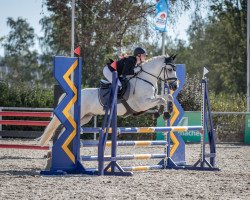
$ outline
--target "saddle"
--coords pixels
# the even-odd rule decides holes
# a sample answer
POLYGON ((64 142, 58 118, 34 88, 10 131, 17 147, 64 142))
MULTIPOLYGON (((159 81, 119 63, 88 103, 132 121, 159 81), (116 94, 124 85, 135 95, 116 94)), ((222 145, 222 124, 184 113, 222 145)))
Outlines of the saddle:
MULTIPOLYGON (((117 104, 123 104, 127 111, 126 112, 123 116, 123 117, 127 117, 131 115, 133 116, 137 116, 145 113, 145 111, 138 112, 132 109, 127 102, 128 98, 129 100, 130 89, 131 87, 129 81, 126 80, 128 79, 125 79, 121 80, 122 85, 122 89, 118 91, 118 95, 117 104)), ((101 80, 100 82, 100 86, 98 94, 99 101, 103 108, 108 104, 108 102, 111 90, 111 83, 105 80, 101 80)))
MULTIPOLYGON (((99 93, 98 96, 99 96, 99 100, 102 106, 103 106, 107 105, 108 99, 110 95, 111 89, 111 83, 105 80, 101 80, 100 83, 99 93)), ((128 81, 127 80, 123 80, 121 81, 122 85, 122 89, 118 88, 119 89, 118 94, 118 104, 122 102, 120 101, 123 100, 127 101, 129 97, 130 89, 130 85, 128 81)))

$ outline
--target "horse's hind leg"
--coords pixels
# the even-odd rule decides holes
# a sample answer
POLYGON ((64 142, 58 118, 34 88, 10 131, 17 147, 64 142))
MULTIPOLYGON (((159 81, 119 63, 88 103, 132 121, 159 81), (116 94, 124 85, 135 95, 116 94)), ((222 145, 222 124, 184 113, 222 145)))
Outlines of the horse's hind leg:
POLYGON ((173 111, 173 109, 174 103, 173 105, 174 100, 172 95, 168 95, 167 98, 167 103, 166 110, 164 110, 163 116, 164 120, 166 120, 170 118, 173 111))
POLYGON ((81 126, 88 123, 92 118, 94 115, 92 114, 86 114, 85 116, 80 119, 80 122, 81 126))

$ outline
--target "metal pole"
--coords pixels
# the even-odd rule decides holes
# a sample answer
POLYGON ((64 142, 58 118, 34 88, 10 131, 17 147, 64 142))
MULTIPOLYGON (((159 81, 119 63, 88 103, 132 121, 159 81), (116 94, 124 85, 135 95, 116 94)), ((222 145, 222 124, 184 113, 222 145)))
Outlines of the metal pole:
POLYGON ((163 32, 162 35, 162 55, 165 55, 165 44, 166 32, 163 32))
POLYGON ((202 81, 201 85, 202 83, 202 94, 201 111, 201 120, 202 130, 200 134, 201 138, 201 147, 200 162, 201 160, 200 166, 203 167, 204 167, 204 162, 205 146, 205 134, 207 130, 207 126, 206 122, 207 118, 206 107, 206 100, 205 93, 207 85, 206 84, 206 77, 203 77, 202 81))
MULTIPOLYGON (((71 23, 71 57, 74 57, 74 47, 75 35, 74 36, 75 31, 74 33, 75 27, 75 0, 72 0, 72 8, 71 23)), ((75 108, 74 103, 71 107, 71 112, 73 117, 75 117, 75 108)), ((74 70, 71 74, 71 80, 73 84, 74 82, 74 75, 75 71, 74 70)), ((79 57, 78 59, 78 66, 79 64, 79 57)))
POLYGON ((75 28, 75 0, 72 0, 72 9, 71 24, 71 57, 74 57, 74 48, 75 34, 75 30, 74 32, 75 28))
POLYGON ((112 173, 115 173, 115 167, 117 152, 117 96, 115 95, 116 93, 118 81, 118 78, 117 73, 113 73, 112 81, 115 81, 114 87, 112 88, 113 92, 112 91, 113 95, 112 104, 114 104, 114 107, 112 115, 112 136, 111 141, 112 139, 111 155, 112 159, 111 170, 112 173))
MULTIPOLYGON (((74 32, 75 28, 75 0, 72 0, 72 8, 71 23, 71 57, 74 57, 74 48, 75 34, 75 30, 74 32)), ((71 80, 74 84, 74 73, 75 72, 71 73, 71 80)), ((71 108, 72 116, 74 116, 74 106, 73 104, 71 108)), ((79 63, 79 58, 78 61, 79 63)))
POLYGON ((249 112, 250 110, 250 0, 248 0, 247 11, 247 112, 249 112))
MULTIPOLYGON (((165 55, 165 44, 166 32, 163 32, 162 35, 162 55, 165 55)), ((161 82, 161 96, 164 97, 164 94, 165 86, 164 82, 161 82)))

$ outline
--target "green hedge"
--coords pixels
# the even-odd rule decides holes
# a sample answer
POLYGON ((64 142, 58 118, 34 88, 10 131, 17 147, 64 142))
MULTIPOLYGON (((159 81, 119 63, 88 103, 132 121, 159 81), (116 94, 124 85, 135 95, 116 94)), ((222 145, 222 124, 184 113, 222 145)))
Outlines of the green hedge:
POLYGON ((1 107, 24 107, 45 108, 51 108, 53 105, 53 90, 51 89, 45 89, 37 85, 28 86, 21 83, 19 85, 11 86, 10 86, 3 82, 0 82, 0 89, 1 93, 0 97, 1 107))

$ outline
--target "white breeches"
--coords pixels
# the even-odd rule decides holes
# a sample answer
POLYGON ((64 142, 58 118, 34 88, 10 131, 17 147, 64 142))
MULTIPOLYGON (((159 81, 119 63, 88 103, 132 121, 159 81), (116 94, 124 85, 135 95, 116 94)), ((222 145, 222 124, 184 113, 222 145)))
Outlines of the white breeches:
MULTIPOLYGON (((107 65, 103 68, 103 73, 106 79, 111 83, 112 83, 112 73, 109 69, 107 65)), ((118 86, 121 86, 121 83, 119 79, 118 80, 118 86)))

